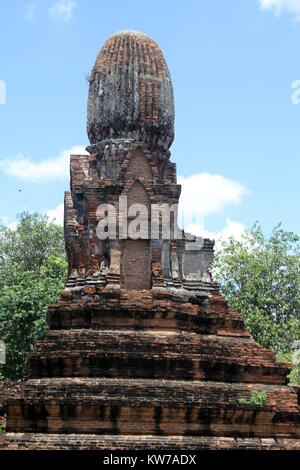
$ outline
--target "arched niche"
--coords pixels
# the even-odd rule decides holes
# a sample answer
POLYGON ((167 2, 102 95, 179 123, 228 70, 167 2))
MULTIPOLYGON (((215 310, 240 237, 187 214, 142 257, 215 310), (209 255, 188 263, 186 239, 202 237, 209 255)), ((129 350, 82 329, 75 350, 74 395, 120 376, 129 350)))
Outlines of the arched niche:
MULTIPOLYGON (((132 205, 137 204, 142 204, 145 209, 145 220, 148 225, 148 238, 139 239, 132 239, 128 238, 122 241, 121 248, 121 287, 130 290, 147 290, 151 288, 151 263, 150 242, 149 238, 150 234, 150 222, 149 224, 151 206, 149 197, 145 188, 141 182, 136 180, 130 189, 127 195, 128 212, 132 205)), ((129 225, 132 221, 132 218, 128 216, 127 224, 129 229, 129 225)))

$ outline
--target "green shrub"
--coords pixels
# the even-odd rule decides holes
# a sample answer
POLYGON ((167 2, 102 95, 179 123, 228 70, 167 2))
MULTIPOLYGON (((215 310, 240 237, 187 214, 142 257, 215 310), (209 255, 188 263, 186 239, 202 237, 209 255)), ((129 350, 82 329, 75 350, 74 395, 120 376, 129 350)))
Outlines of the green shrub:
POLYGON ((262 405, 266 403, 266 391, 264 390, 260 392, 256 390, 255 390, 251 393, 250 402, 251 404, 260 405, 262 405))

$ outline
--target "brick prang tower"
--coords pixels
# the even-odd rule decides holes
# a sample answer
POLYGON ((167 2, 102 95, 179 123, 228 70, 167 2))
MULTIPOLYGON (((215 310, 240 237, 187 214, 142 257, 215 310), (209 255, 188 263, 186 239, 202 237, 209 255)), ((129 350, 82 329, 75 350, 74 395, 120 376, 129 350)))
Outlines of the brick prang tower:
POLYGON ((174 138, 174 107, 171 77, 161 50, 149 36, 135 31, 122 31, 109 38, 101 49, 90 77, 87 130, 90 142, 89 155, 71 155, 71 188, 65 195, 65 236, 69 270, 66 285, 55 305, 48 306, 47 319, 49 329, 45 340, 37 342, 27 361, 28 379, 19 390, 5 396, 6 432, 0 437, 0 448, 29 449, 300 449, 299 388, 286 385, 291 365, 276 362, 276 353, 260 346, 244 327, 240 314, 230 311, 209 271, 213 256, 213 242, 190 235, 178 229, 176 211, 170 214, 171 236, 164 239, 162 229, 163 215, 156 233, 151 226, 154 205, 169 207, 176 205, 180 194, 175 164, 171 163, 169 150, 174 138), (147 229, 147 236, 129 237, 124 235, 134 218, 129 210, 135 203, 147 208, 147 216, 140 220, 147 229), (113 219, 117 224, 115 236, 99 237, 100 208, 104 203, 114 207, 113 219), (252 402, 253 391, 266 397, 260 404, 252 402))
MULTIPOLYGON (((213 258, 213 243, 208 240, 196 239, 183 233, 179 240, 159 238, 151 239, 151 208, 155 204, 170 207, 178 202, 181 187, 177 185, 175 164, 169 162, 170 154, 169 150, 174 138, 174 104, 171 77, 163 55, 159 47, 149 36, 133 31, 124 31, 114 35, 106 41, 98 56, 90 78, 87 131, 91 145, 87 149, 91 156, 71 156, 71 191, 65 194, 65 225, 66 243, 69 265, 68 289, 85 286, 113 286, 130 290, 145 290, 163 288, 173 289, 176 295, 181 287, 180 295, 198 297, 213 290, 212 281, 207 270, 213 258), (127 197, 127 208, 134 204, 144 204, 149 214, 147 236, 134 241, 117 232, 117 237, 100 241, 96 231, 98 205, 105 203, 116 207, 118 223, 124 212, 119 206, 119 197, 127 197)), ((130 223, 130 217, 122 224, 127 227, 130 223)), ((178 224, 174 217, 171 222, 178 224)))

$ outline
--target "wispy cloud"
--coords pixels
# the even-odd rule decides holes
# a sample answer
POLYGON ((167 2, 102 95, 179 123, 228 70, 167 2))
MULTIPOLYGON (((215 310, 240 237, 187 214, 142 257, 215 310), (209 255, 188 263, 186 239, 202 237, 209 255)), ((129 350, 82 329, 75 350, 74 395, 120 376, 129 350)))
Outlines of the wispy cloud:
POLYGON ((293 17, 294 21, 300 21, 300 0, 258 0, 259 7, 263 10, 270 10, 274 12, 276 16, 278 16, 285 12, 292 14, 294 18, 293 17))
POLYGON ((240 222, 234 221, 228 218, 225 218, 226 224, 219 232, 212 232, 208 231, 200 224, 196 224, 192 223, 187 226, 185 230, 187 232, 197 236, 201 236, 203 238, 208 238, 215 241, 215 250, 219 250, 222 245, 222 241, 225 241, 232 237, 237 240, 241 240, 242 236, 245 232, 246 228, 244 224, 240 222))
POLYGON ((54 209, 50 210, 47 213, 48 218, 49 216, 49 221, 52 222, 52 221, 58 224, 63 225, 64 219, 64 203, 60 204, 54 209))
POLYGON ((67 22, 71 19, 74 13, 74 8, 76 7, 76 3, 71 0, 59 0, 51 7, 50 7, 48 11, 51 18, 51 19, 56 20, 67 22))
POLYGON ((251 193, 247 188, 238 182, 220 175, 205 173, 201 173, 186 177, 179 177, 178 181, 182 186, 179 209, 179 224, 185 227, 193 223, 203 225, 204 216, 211 214, 220 212, 224 207, 230 204, 239 204, 243 196, 251 193))
POLYGON ((28 3, 25 7, 25 16, 26 20, 31 21, 36 17, 37 9, 37 4, 32 2, 30 3, 28 3))
POLYGON ((215 239, 216 243, 216 250, 221 246, 221 241, 227 239, 231 236, 239 240, 246 229, 242 223, 234 221, 228 218, 224 220, 225 224, 222 230, 215 232, 208 231, 205 227, 204 218, 207 216, 219 213, 227 206, 232 204, 236 205, 241 203, 243 197, 251 193, 245 186, 238 182, 220 175, 205 173, 200 173, 185 178, 179 176, 178 181, 182 186, 182 190, 180 199, 178 223, 180 227, 184 228, 186 232, 205 238, 215 239))
POLYGON ((27 158, 20 154, 13 158, 8 158, 4 160, 0 161, 0 170, 6 174, 16 177, 21 180, 34 182, 51 180, 56 179, 63 180, 69 177, 70 154, 86 154, 85 148, 82 146, 74 146, 69 149, 64 150, 57 156, 53 158, 44 159, 39 162, 34 162, 29 158, 27 158))

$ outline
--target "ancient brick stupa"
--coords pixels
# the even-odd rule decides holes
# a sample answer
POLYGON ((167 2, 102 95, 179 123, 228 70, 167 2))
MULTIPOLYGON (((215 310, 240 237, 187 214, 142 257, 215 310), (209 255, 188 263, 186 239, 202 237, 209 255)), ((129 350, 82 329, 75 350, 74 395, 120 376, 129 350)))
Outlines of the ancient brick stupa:
POLYGON ((47 320, 49 329, 46 339, 38 342, 28 358, 28 378, 20 392, 6 397, 6 431, 0 439, 2 448, 67 449, 250 449, 300 448, 299 392, 296 387, 287 386, 287 375, 291 369, 290 364, 276 362, 275 353, 260 346, 245 329, 240 315, 229 310, 208 270, 213 258, 213 242, 193 237, 178 229, 175 210, 170 218, 170 237, 162 237, 164 216, 160 215, 157 230, 150 230, 153 204, 169 207, 178 202, 181 187, 177 185, 175 164, 171 163, 169 150, 174 137, 174 109, 171 77, 163 55, 157 44, 147 35, 132 31, 122 31, 109 38, 99 53, 91 75, 88 104, 89 155, 71 155, 71 189, 65 194, 65 235, 69 269, 66 286, 56 303, 48 308, 47 320), (139 222, 152 234, 129 237, 127 230, 135 219, 130 211, 134 203, 147 208, 147 215, 139 222), (104 219, 108 223, 117 222, 117 229, 104 237, 98 236, 104 219), (266 397, 258 404, 252 403, 253 392, 266 397))

